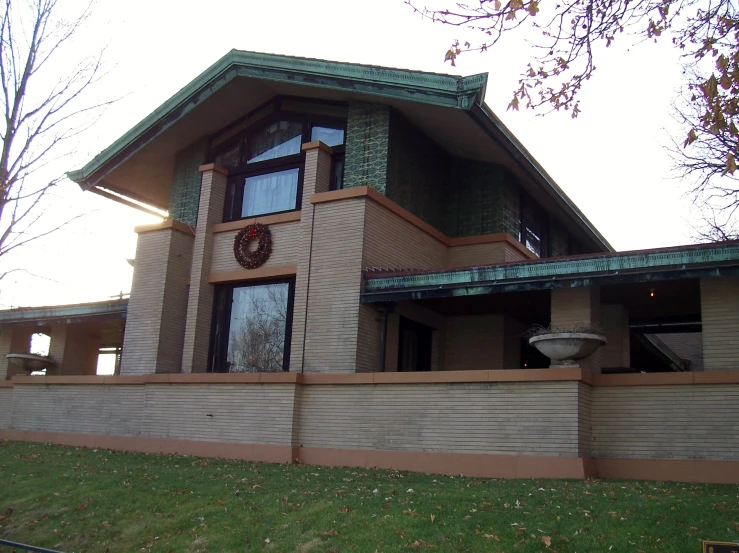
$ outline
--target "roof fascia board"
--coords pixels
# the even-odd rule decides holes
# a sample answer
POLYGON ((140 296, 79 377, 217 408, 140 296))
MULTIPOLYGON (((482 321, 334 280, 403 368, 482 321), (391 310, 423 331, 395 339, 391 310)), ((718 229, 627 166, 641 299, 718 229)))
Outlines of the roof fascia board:
POLYGON ((540 185, 545 191, 560 207, 574 215, 574 220, 577 226, 589 236, 594 243, 607 251, 615 251, 611 245, 556 183, 552 178, 495 114, 483 103, 472 107, 468 113, 510 154, 512 158, 526 173, 530 175, 535 183, 540 185))
POLYGON ((395 289, 376 291, 366 291, 360 295, 360 303, 371 303, 394 302, 438 298, 458 297, 548 290, 617 284, 653 282, 672 280, 696 279, 721 276, 739 276, 739 265, 685 269, 670 269, 614 274, 604 274, 582 275, 577 277, 521 279, 509 281, 469 283, 464 285, 395 289))
POLYGON ((32 323, 54 319, 76 318, 92 316, 126 314, 128 305, 128 299, 109 302, 86 304, 30 308, 20 308, 0 311, 0 325, 12 323, 21 323, 25 322, 32 323))
POLYGON ((103 172, 108 172, 127 160, 141 148, 237 76, 303 84, 307 86, 354 91, 371 95, 466 109, 482 101, 487 81, 486 73, 466 77, 410 71, 395 69, 232 50, 216 62, 79 170, 70 171, 66 175, 84 189, 95 187, 104 176, 103 172))
POLYGON ((565 258, 547 261, 516 263, 495 266, 473 267, 464 270, 431 272, 381 277, 367 277, 365 284, 366 292, 376 291, 448 286, 466 286, 472 283, 494 283, 511 282, 523 279, 552 279, 639 272, 644 273, 675 268, 685 269, 718 267, 722 265, 739 266, 739 243, 732 243, 727 245, 702 247, 693 247, 681 250, 627 253, 595 257, 589 255, 582 258, 565 258))

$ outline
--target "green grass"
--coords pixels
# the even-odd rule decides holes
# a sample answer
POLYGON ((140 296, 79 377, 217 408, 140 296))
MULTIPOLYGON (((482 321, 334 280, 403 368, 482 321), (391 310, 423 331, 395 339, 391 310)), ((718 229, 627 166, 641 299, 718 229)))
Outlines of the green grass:
POLYGON ((739 486, 641 482, 541 480, 495 480, 347 468, 333 469, 308 466, 264 464, 188 457, 148 455, 14 442, 0 442, 0 537, 69 552, 224 552, 247 551, 297 552, 374 552, 418 550, 490 552, 635 552, 642 551, 699 552, 701 539, 739 540, 739 486))

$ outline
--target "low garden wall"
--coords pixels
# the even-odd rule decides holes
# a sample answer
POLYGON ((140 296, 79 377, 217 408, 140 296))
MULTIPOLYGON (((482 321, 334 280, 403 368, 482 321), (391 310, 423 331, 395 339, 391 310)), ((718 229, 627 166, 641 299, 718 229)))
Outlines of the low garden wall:
POLYGON ((0 438, 40 441, 83 446, 313 464, 364 466, 495 477, 555 477, 582 478, 590 476, 739 483, 739 371, 648 375, 593 376, 578 369, 303 375, 294 373, 231 375, 155 375, 131 377, 17 377, 0 385, 0 438))

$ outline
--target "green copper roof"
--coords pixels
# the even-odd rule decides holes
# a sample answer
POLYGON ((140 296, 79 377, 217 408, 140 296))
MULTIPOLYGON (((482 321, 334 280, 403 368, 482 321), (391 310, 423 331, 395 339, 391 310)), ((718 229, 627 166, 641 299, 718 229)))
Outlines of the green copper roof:
POLYGON ((105 175, 95 175, 103 170, 110 170, 135 153, 138 149, 235 78, 242 77, 294 83, 307 86, 339 90, 348 90, 376 96, 394 98, 467 110, 474 104, 483 101, 487 79, 486 73, 466 77, 312 59, 232 50, 79 170, 69 172, 66 176, 86 189, 95 186, 105 175))
POLYGON ((128 298, 98 302, 40 307, 24 307, 6 310, 0 310, 0 325, 23 323, 34 324, 50 320, 65 319, 76 319, 88 317, 110 316, 125 317, 128 305, 128 298))
POLYGON ((447 271, 425 271, 391 274, 368 274, 365 284, 365 301, 382 301, 382 292, 415 292, 447 290, 446 296, 488 294, 512 284, 535 282, 573 281, 579 279, 579 285, 591 285, 595 277, 618 277, 638 273, 656 273, 664 271, 688 272, 695 269, 705 269, 707 277, 713 269, 717 276, 721 267, 739 267, 739 242, 721 243, 675 248, 604 254, 476 267, 447 271))

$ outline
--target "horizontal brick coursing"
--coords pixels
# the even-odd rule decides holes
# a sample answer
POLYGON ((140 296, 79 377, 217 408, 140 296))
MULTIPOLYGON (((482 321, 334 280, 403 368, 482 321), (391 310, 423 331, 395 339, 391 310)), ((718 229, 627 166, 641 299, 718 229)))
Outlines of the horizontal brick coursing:
POLYGON ((335 385, 304 387, 301 393, 299 445, 308 447, 473 453, 576 456, 578 451, 577 383, 552 383, 548 384, 485 384, 417 385, 409 386, 379 385, 368 387, 335 385))
POLYGON ((739 460, 739 386, 713 385, 695 386, 596 387, 592 391, 592 451, 594 457, 628 458, 739 460))
MULTIPOLYGON (((299 222, 292 222, 269 225, 272 241, 272 254, 262 267, 272 267, 297 264, 299 245, 298 240, 299 222)), ((238 231, 233 231, 214 234, 213 258, 210 273, 216 273, 244 269, 235 259, 233 247, 235 237, 238 231)))
POLYGON ((10 422, 12 410, 12 402, 14 395, 14 388, 0 388, 0 428, 5 429, 10 428, 10 422))
POLYGON ((739 369, 739 275, 706 279, 701 279, 701 308, 703 348, 703 364, 705 370, 739 369))

